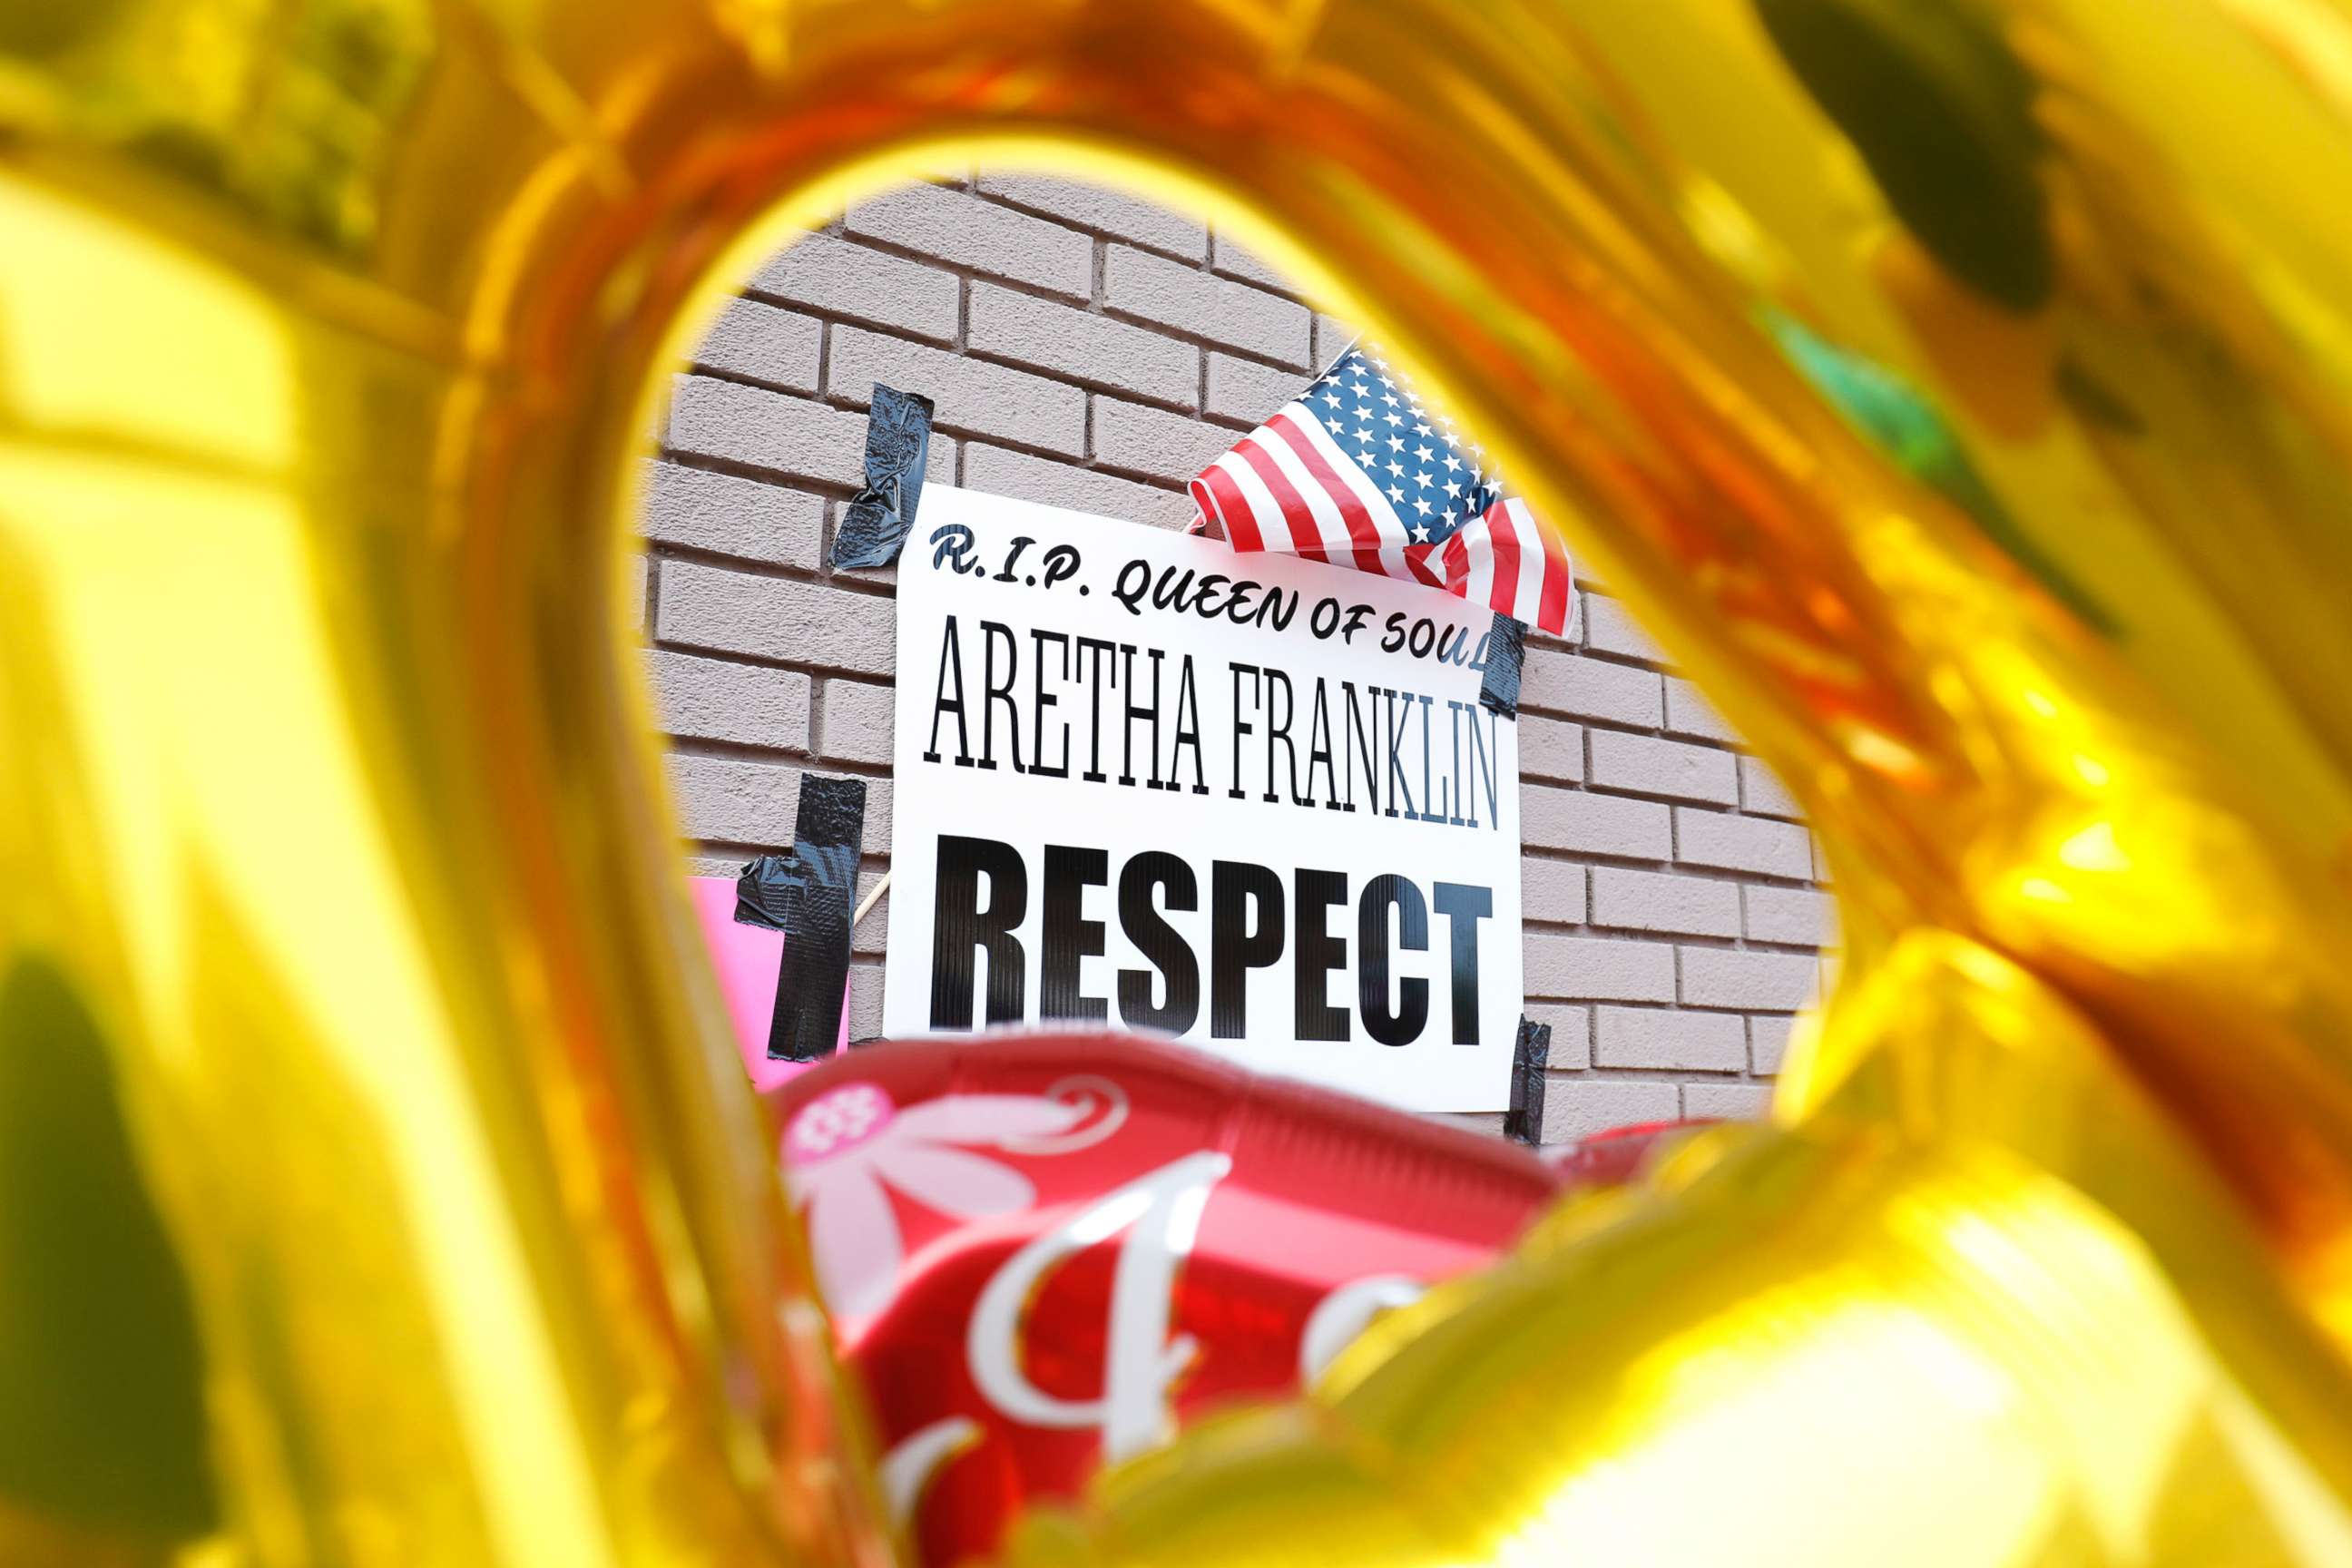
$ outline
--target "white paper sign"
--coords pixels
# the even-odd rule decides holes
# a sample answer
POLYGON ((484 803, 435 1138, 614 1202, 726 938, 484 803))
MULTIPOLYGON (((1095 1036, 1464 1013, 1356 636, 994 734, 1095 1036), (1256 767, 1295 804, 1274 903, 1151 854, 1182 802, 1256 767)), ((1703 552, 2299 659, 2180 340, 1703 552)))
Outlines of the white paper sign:
POLYGON ((1383 578, 941 486, 928 486, 899 570, 893 858, 884 1028, 898 1038, 1058 1018, 1173 1034, 1257 1069, 1341 1087, 1412 1110, 1503 1110, 1522 997, 1517 725, 1478 703, 1490 614, 1446 595, 1383 578))

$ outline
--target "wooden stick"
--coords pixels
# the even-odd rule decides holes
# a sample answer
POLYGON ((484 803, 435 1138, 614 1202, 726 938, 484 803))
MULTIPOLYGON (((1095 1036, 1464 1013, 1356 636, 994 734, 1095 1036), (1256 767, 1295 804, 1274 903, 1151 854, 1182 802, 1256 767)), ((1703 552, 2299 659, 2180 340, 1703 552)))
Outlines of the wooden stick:
POLYGON ((851 924, 853 930, 862 921, 890 886, 891 873, 886 872, 860 902, 854 912, 851 924))

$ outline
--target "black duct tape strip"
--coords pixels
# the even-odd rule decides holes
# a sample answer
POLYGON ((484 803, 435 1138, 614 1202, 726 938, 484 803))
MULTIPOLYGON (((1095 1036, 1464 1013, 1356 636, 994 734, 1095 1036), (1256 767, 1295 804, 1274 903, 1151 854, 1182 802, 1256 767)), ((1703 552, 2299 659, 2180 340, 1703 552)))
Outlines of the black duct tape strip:
POLYGON ((831 564, 835 570, 887 566, 896 560, 915 522, 927 467, 929 437, 934 405, 930 399, 874 384, 864 458, 865 485, 847 504, 833 542, 831 564))
POLYGON ((1525 626, 1517 619, 1496 612, 1487 641, 1486 659, 1480 695, 1481 706, 1501 716, 1516 721, 1524 664, 1525 626))
POLYGON ((811 1062, 831 1054, 837 1041, 848 976, 856 880, 866 794, 864 780, 804 775, 802 780, 793 847, 784 854, 762 857, 745 865, 737 880, 736 921, 777 931, 786 937, 781 962, 767 1050, 770 1058, 811 1062))
POLYGON ((1513 1061, 1509 1106, 1504 1123, 1505 1136, 1530 1147, 1538 1144, 1541 1139, 1547 1072, 1552 1032, 1552 1026, 1521 1016, 1513 1061))

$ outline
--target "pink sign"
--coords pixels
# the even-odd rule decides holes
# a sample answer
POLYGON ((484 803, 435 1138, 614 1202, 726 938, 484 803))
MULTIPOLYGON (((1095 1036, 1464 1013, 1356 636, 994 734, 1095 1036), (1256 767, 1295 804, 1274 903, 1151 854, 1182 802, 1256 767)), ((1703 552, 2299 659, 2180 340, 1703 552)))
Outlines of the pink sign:
MULTIPOLYGON (((769 1058, 766 1049, 772 1017, 776 983, 784 939, 780 932, 736 921, 733 918, 736 898, 736 880, 730 877, 689 878, 690 890, 704 936, 733 1023, 739 1051, 756 1090, 766 1097, 808 1065, 769 1058)), ((848 1012, 845 1002, 836 1051, 845 1048, 848 1041, 848 1012)))

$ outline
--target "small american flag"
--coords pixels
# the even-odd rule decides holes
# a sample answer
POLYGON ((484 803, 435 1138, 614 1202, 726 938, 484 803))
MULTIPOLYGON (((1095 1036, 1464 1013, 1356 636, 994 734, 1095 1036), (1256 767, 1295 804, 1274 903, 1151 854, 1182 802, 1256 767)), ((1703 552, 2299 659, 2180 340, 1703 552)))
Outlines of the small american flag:
POLYGON ((1218 521, 1236 551, 1291 553, 1433 586, 1554 634, 1565 635, 1573 604, 1571 570, 1563 545, 1538 523, 1522 500, 1501 499, 1477 446, 1461 442, 1449 420, 1426 409, 1381 359, 1360 347, 1351 349, 1302 395, 1202 471, 1190 487, 1202 521, 1218 521))

